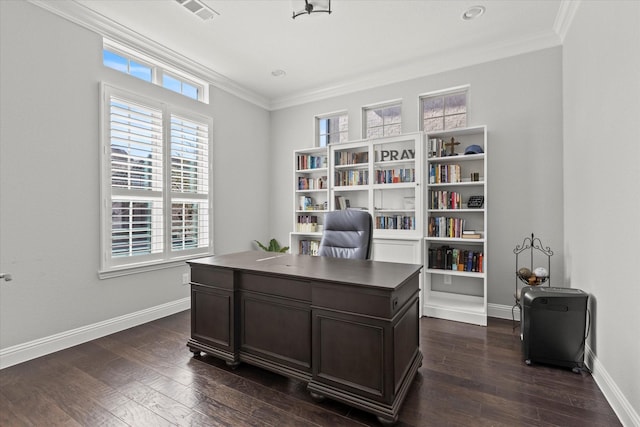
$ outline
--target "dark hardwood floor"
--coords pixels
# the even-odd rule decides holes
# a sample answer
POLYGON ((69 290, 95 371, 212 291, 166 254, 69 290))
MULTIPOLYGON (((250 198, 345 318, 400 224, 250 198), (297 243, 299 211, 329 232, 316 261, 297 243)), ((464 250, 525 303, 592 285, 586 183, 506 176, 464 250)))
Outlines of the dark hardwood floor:
MULTIPOLYGON (((306 385, 242 363, 235 371, 211 356, 193 358, 186 346, 190 328, 190 311, 181 313, 5 369, 0 372, 0 426, 162 426, 166 425, 225 426, 345 426, 378 425, 374 416, 333 401, 314 402, 306 390, 306 385)), ((401 409, 398 426, 612 426, 621 424, 588 372, 576 374, 567 369, 537 365, 526 366, 522 360, 518 330, 512 332, 511 321, 491 319, 487 328, 430 318, 421 318, 421 345, 424 361, 401 409)))

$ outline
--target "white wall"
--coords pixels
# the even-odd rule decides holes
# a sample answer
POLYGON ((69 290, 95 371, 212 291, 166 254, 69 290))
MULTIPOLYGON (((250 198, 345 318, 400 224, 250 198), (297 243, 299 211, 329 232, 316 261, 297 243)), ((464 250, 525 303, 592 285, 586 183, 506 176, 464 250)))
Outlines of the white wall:
POLYGON ((488 190, 489 228, 488 271, 489 303, 512 307, 515 283, 513 248, 533 232, 555 251, 551 272, 559 286, 564 275, 563 269, 562 112, 562 50, 558 47, 491 62, 272 112, 271 139, 273 147, 272 210, 271 231, 280 239, 285 239, 292 228, 293 150, 312 146, 314 142, 314 115, 345 109, 349 112, 349 139, 361 139, 361 106, 402 97, 403 132, 418 131, 418 96, 423 93, 470 83, 468 125, 487 124, 489 135, 489 186, 488 190))
POLYGON ((188 271, 186 266, 104 280, 98 280, 99 255, 99 82, 104 81, 154 97, 168 96, 172 103, 195 106, 202 113, 213 117, 215 217, 214 233, 216 254, 251 249, 253 239, 266 239, 268 235, 268 191, 264 178, 268 173, 269 112, 212 87, 210 105, 204 105, 102 66, 102 40, 100 36, 26 2, 2 1, 0 5, 0 29, 0 270, 13 274, 14 281, 0 283, 0 350, 189 297, 189 288, 182 285, 182 273, 188 271))
POLYGON ((564 114, 565 258, 566 282, 590 293, 590 305, 593 315, 593 324, 588 343, 594 356, 592 363, 594 377, 613 403, 621 399, 614 407, 625 425, 640 425, 640 312, 637 305, 640 300, 640 281, 638 271, 638 245, 640 241, 640 2, 605 2, 585 1, 580 4, 564 43, 563 66, 564 114))

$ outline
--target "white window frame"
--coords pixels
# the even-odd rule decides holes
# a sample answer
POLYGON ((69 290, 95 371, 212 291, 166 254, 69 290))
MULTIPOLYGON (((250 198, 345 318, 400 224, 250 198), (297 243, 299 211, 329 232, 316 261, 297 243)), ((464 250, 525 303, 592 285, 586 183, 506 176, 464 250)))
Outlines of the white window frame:
MULTIPOLYGON (((196 257, 213 255, 213 180, 212 119, 184 108, 173 105, 121 89, 105 83, 101 83, 100 122, 101 147, 100 154, 101 187, 100 191, 101 255, 99 276, 101 279, 180 265, 184 265, 184 261, 196 257), (126 190, 113 189, 111 171, 111 139, 110 108, 112 96, 162 111, 162 145, 164 155, 162 165, 162 185, 160 201, 162 212, 161 224, 157 219, 153 219, 158 230, 162 230, 162 248, 158 253, 133 256, 112 257, 112 200, 119 195, 130 200, 136 196, 126 190), (172 191, 171 170, 171 120, 174 116, 204 124, 208 127, 207 147, 208 165, 206 177, 207 195, 172 191), (192 202, 206 200, 206 223, 198 224, 209 232, 205 247, 174 251, 172 247, 172 202, 192 202)), ((200 215, 198 221, 205 221, 200 215)), ((153 238, 151 245, 157 245, 153 238)))
MULTIPOLYGON (((163 83, 163 76, 165 73, 173 78, 196 87, 198 90, 198 97, 196 100, 206 104, 209 104, 209 86, 206 81, 195 76, 183 70, 179 70, 140 52, 118 43, 107 39, 103 39, 103 50, 108 50, 121 56, 150 67, 152 71, 152 79, 151 83, 164 88, 163 83)), ((190 100, 195 98, 187 97, 190 100)), ((175 93, 180 93, 178 92, 171 91, 175 93)))
POLYGON ((425 132, 424 119, 424 100, 428 98, 439 97, 444 97, 451 95, 462 93, 465 93, 466 97, 466 125, 458 128, 449 128, 445 127, 447 114, 446 113, 442 115, 443 123, 443 129, 428 132, 439 132, 447 130, 464 128, 469 126, 470 85, 470 84, 458 86, 421 94, 418 97, 418 108, 419 114, 418 121, 420 130, 425 132))
MULTIPOLYGON (((368 135, 367 112, 371 110, 384 109, 392 107, 400 107, 400 134, 402 134, 402 126, 403 122, 402 117, 402 109, 403 99, 396 99, 373 104, 366 105, 362 107, 362 139, 370 139, 368 135)), ((383 122, 382 129, 383 133, 383 137, 390 136, 385 133, 385 126, 383 122)), ((399 123, 393 123, 393 125, 397 125, 399 123)))
POLYGON ((321 137, 320 130, 320 122, 321 120, 337 118, 338 119, 343 116, 345 116, 347 120, 347 129, 344 131, 339 131, 340 134, 345 133, 346 137, 345 141, 328 142, 327 147, 331 144, 335 143, 346 142, 349 138, 348 134, 349 130, 348 128, 349 124, 349 118, 347 110, 343 110, 334 112, 321 114, 314 117, 315 133, 315 147, 321 147, 320 142, 321 137))

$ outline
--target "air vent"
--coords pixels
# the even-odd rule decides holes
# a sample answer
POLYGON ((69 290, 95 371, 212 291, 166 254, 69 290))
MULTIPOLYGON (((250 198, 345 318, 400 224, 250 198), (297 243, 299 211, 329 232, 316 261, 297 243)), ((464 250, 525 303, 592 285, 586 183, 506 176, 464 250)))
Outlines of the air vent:
POLYGON ((208 20, 213 19, 217 15, 219 15, 219 13, 207 6, 201 1, 197 0, 174 0, 183 6, 188 10, 203 20, 208 20))

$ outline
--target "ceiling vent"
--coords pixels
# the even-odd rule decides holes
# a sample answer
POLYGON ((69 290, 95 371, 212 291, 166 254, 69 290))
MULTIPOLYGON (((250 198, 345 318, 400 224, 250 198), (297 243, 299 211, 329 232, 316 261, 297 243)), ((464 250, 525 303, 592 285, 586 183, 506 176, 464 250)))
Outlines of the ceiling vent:
POLYGON ((199 0, 176 0, 176 2, 184 6, 188 10, 203 20, 210 20, 220 14, 209 7, 199 0))

